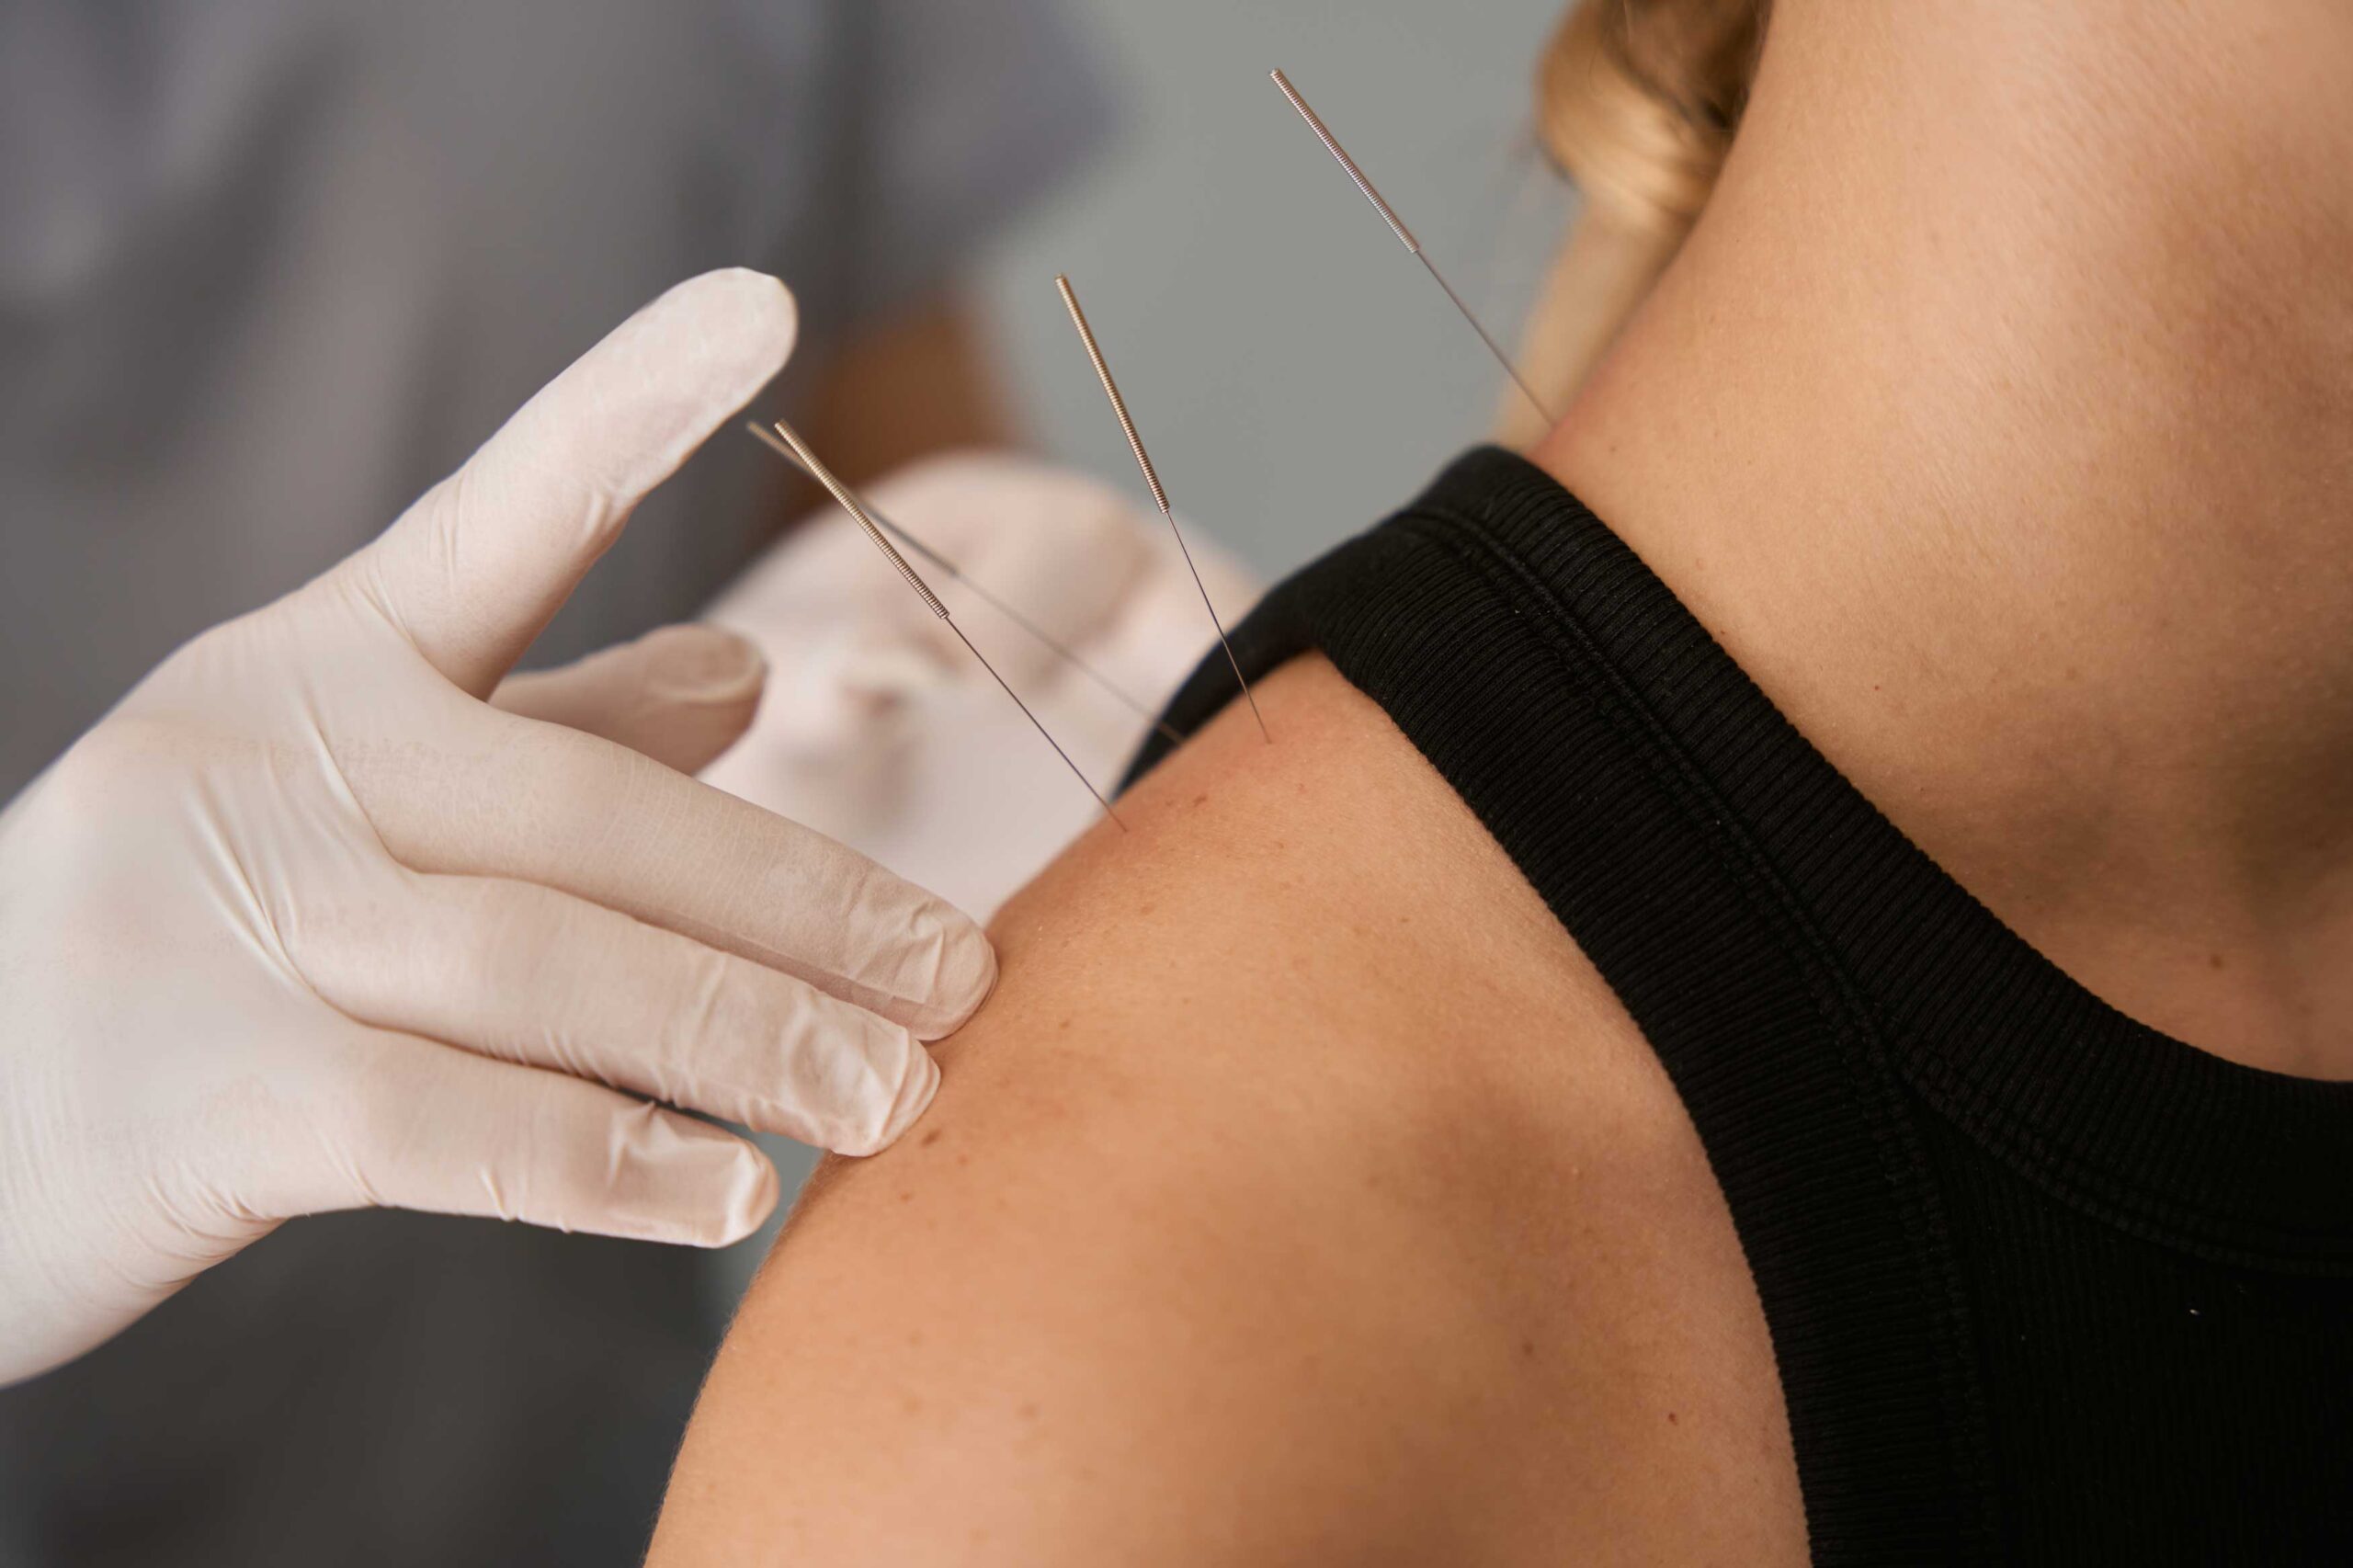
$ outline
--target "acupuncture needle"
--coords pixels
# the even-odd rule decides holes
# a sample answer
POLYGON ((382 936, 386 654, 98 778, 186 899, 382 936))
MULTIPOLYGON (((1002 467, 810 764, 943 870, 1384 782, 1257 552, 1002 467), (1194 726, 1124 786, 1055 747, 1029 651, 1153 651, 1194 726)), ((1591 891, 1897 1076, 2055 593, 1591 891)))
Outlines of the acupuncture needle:
MULTIPOLYGON (((1157 715, 1155 710, 1125 690, 1023 612, 981 585, 943 554, 882 512, 869 506, 869 515, 886 532, 974 595, 1058 658, 1093 681, 1102 690, 1145 721, 1173 744, 1182 744, 1188 737, 1157 715)), ((748 433, 807 474, 798 457, 774 435, 752 420, 744 425, 748 433)))
POLYGON ((1094 785, 1029 707, 955 622, 947 608, 892 545, 858 496, 824 464, 798 434, 780 419, 772 425, 801 467, 822 485, 862 529, 899 574, 991 676, 1108 816, 1124 832, 1127 826, 1106 797, 1094 785))
POLYGON ((1221 644, 1265 740, 1270 744, 1271 737, 1220 618, 1175 517, 1165 491, 1135 426, 1093 331, 1066 275, 1058 275, 1054 282, 1158 508, 1172 531, 1216 631, 1221 644))
POLYGON ((1531 388, 1512 359, 1424 251, 1421 244, 1279 68, 1270 72, 1271 79, 1398 238, 1433 278, 1519 391, 1548 424, 1558 423, 1554 415, 1531 388))

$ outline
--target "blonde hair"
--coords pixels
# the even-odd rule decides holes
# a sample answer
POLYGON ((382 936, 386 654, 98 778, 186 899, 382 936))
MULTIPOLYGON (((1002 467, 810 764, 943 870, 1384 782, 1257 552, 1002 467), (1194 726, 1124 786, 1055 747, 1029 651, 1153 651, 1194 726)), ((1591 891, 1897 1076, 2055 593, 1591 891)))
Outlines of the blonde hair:
MULTIPOLYGON (((1565 405, 1679 247, 1707 201, 1733 141, 1755 71, 1769 0, 1586 0, 1571 8, 1542 53, 1537 74, 1537 134, 1546 154, 1582 192, 1584 210, 1551 270, 1526 333, 1520 363, 1532 386, 1556 411, 1565 405)), ((1516 397, 1506 403, 1502 435, 1515 445, 1541 434, 1537 415, 1516 397)))

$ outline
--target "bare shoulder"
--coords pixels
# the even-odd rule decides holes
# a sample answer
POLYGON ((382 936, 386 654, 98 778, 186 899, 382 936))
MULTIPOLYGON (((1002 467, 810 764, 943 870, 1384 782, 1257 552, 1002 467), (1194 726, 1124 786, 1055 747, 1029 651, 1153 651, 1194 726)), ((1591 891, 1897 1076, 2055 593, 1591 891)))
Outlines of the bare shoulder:
POLYGON ((1764 1327, 1695 1136, 1632 1026, 1513 866, 1392 724, 1319 658, 1282 669, 1259 688, 1275 745, 1232 710, 1120 802, 1130 831, 1101 827, 1073 848, 999 916, 1000 990, 941 1054, 944 1086, 926 1121, 895 1150, 822 1171, 733 1328, 689 1431, 654 1547, 656 1564, 780 1560, 1228 1562, 1706 1556, 1728 1545, 1709 1517, 1737 1507, 1742 1561, 1769 1560, 1776 1524, 1803 1541, 1764 1327))

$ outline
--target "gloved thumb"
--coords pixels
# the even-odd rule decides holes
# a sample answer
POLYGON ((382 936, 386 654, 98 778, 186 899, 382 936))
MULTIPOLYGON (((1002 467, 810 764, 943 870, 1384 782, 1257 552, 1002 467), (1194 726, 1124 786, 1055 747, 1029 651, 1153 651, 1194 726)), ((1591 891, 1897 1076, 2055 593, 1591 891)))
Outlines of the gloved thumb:
POLYGON ((716 626, 672 625, 556 669, 510 676, 492 695, 493 705, 518 715, 557 723, 620 744, 681 772, 694 774, 722 755, 748 729, 760 703, 767 666, 751 641, 716 626))
POLYGON ((773 278, 737 269, 704 275, 674 288, 620 326, 530 400, 455 473, 426 494, 345 571, 444 676, 478 698, 492 691, 619 533, 636 505, 781 369, 794 344, 798 322, 792 296, 773 278))

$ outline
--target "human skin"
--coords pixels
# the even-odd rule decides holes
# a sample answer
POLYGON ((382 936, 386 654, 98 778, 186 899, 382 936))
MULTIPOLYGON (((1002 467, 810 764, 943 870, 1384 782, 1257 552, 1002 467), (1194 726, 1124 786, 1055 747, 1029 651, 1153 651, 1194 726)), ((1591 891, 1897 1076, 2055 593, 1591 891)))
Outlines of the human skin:
MULTIPOLYGON (((1000 920, 1001 993, 954 1042, 932 1117, 900 1151, 826 1175, 746 1303, 688 1434, 654 1561, 1764 1562, 1802 1560, 1804 1535, 1769 1345, 1730 1225, 1678 1101, 1608 990, 1456 800, 1369 703, 1312 658, 1263 684, 1272 747, 1231 711, 1121 803, 1133 831, 1092 834, 1000 920)), ((1877 7, 1779 0, 1756 91, 1720 187, 1691 239, 1537 457, 1627 540, 1832 761, 1993 911, 2109 1003, 2217 1055, 2279 1071, 2353 1079, 2353 10, 2315 0, 2245 5, 1988 0, 1877 7)))
POLYGON ((1536 457, 1634 547, 1816 746, 1965 887, 2089 989, 2142 1020, 2233 1061, 2314 1077, 2353 1078, 2353 9, 2326 0, 1842 5, 1777 4, 1756 91, 1721 182, 1691 239, 1536 457))
POLYGON ((1633 1025, 1510 862, 1383 714, 1313 656, 1260 684, 1272 746, 1232 710, 1120 802, 1129 830, 1098 826, 998 916, 999 987, 981 1017, 938 1051, 944 1082, 924 1126, 882 1157, 823 1168, 732 1329, 682 1452, 651 1561, 658 1564, 778 1562, 1129 1562, 1803 1561, 1796 1481, 1762 1315, 1694 1131, 1633 1025))

